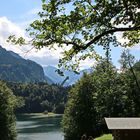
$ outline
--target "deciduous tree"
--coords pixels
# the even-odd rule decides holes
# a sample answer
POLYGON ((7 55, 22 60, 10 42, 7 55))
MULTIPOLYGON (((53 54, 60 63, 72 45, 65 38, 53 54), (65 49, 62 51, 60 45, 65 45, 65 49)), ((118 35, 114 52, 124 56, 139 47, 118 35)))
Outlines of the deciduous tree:
MULTIPOLYGON (((43 0, 42 10, 39 14, 40 18, 31 23, 28 30, 30 35, 33 39, 29 42, 38 49, 40 49, 44 47, 53 48, 57 46, 64 48, 63 54, 64 53, 63 57, 60 61, 59 67, 63 65, 62 64, 66 67, 72 66, 73 69, 78 67, 79 60, 83 60, 87 58, 94 58, 98 59, 98 56, 95 50, 95 46, 102 46, 105 48, 112 43, 114 47, 120 45, 119 40, 115 37, 121 35, 115 33, 122 33, 122 38, 125 38, 127 41, 122 46, 128 47, 132 47, 140 42, 140 0, 48 0, 50 1, 43 0), (69 61, 73 59, 76 63, 69 61)), ((26 41, 22 38, 16 39, 15 36, 10 36, 9 39, 13 42, 17 44, 26 44, 26 41)))
POLYGON ((94 137, 98 135, 100 131, 98 131, 97 122, 97 116, 93 98, 94 87, 92 81, 92 77, 91 79, 90 75, 84 74, 84 75, 71 90, 71 91, 69 94, 69 98, 65 111, 63 118, 63 128, 65 140, 80 140, 83 135, 86 135, 87 137, 92 136, 94 137))

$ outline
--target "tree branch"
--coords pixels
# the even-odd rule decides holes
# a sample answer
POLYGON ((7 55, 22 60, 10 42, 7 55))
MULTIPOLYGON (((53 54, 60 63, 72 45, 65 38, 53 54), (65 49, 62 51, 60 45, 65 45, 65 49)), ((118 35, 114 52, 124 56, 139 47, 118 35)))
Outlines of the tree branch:
POLYGON ((140 26, 136 26, 138 27, 123 28, 115 28, 104 32, 99 35, 98 35, 93 39, 85 45, 84 49, 88 48, 88 47, 97 41, 102 37, 106 35, 111 34, 117 32, 131 31, 136 30, 140 30, 140 26))
POLYGON ((81 46, 74 42, 65 40, 60 41, 56 40, 53 40, 53 42, 64 44, 68 45, 72 45, 75 46, 74 49, 75 47, 80 48, 81 46))
POLYGON ((85 50, 86 49, 91 45, 93 44, 101 38, 106 35, 115 33, 116 32, 132 31, 135 31, 140 30, 140 26, 135 27, 123 28, 114 28, 104 32, 94 37, 95 38, 90 41, 84 46, 83 46, 71 41, 62 40, 62 41, 53 40, 54 42, 59 43, 63 43, 67 45, 73 45, 73 48, 76 52, 77 53, 81 50, 85 50))

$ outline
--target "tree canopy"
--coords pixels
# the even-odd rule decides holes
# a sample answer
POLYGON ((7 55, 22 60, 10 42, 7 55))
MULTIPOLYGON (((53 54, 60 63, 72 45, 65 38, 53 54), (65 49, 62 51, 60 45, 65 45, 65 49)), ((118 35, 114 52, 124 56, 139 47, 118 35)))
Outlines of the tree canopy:
POLYGON ((8 82, 7 84, 9 88, 13 91, 14 95, 20 100, 20 107, 18 104, 18 108, 14 111, 16 111, 16 113, 36 113, 49 112, 53 112, 59 114, 63 114, 64 112, 65 105, 67 101, 67 97, 68 91, 70 87, 63 87, 59 85, 50 85, 46 83, 16 83, 8 82))
POLYGON ((101 59, 97 64, 92 73, 86 74, 72 87, 68 95, 68 100, 63 117, 63 124, 64 140, 79 140, 83 135, 87 135, 87 140, 91 136, 96 137, 107 132, 106 125, 104 121, 104 117, 140 117, 140 99, 139 88, 138 86, 140 83, 140 70, 139 72, 140 65, 140 61, 135 63, 132 67, 135 74, 137 78, 137 82, 131 70, 132 68, 126 64, 132 62, 133 58, 133 56, 129 54, 125 54, 123 51, 122 53, 120 61, 123 68, 126 68, 122 72, 118 73, 116 67, 107 59, 101 59), (132 59, 128 60, 128 57, 132 59))
MULTIPOLYGON (((94 58, 98 59, 98 56, 95 50, 95 46, 102 46, 105 48, 111 44, 115 46, 121 45, 115 34, 122 32, 122 38, 126 39, 126 40, 122 46, 128 47, 132 47, 140 42, 140 0, 50 0, 48 1, 42 0, 43 4, 42 5, 42 10, 39 14, 40 18, 31 23, 28 29, 29 33, 33 40, 30 43, 38 49, 45 47, 54 48, 57 46, 61 47, 64 49, 63 53, 63 57, 60 61, 60 68, 63 64, 67 67, 71 66, 76 67, 78 66, 79 60, 83 60, 87 58, 94 58), (70 63, 73 58, 76 63, 70 63)), ((13 42, 20 44, 27 44, 23 38, 16 40, 15 36, 10 36, 9 39, 13 42)))
POLYGON ((16 104, 17 101, 11 90, 1 81, 0 82, 0 138, 2 138, 4 140, 16 140, 16 129, 15 125, 16 127, 15 120, 14 111, 16 104))
POLYGON ((64 139, 67 140, 76 140, 74 139, 80 140, 83 135, 86 135, 87 137, 92 136, 94 137, 99 136, 99 132, 97 124, 97 113, 95 108, 96 108, 93 98, 96 95, 93 95, 94 90, 95 88, 92 82, 92 80, 91 75, 84 74, 83 76, 76 84, 71 90, 69 94, 69 98, 68 102, 66 106, 65 112, 63 118, 62 125, 63 123, 64 139))

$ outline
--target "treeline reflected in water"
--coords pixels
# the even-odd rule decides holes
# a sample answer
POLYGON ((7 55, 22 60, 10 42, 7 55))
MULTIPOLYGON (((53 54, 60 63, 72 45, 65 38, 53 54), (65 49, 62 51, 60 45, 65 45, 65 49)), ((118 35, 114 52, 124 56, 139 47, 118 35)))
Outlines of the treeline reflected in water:
POLYGON ((57 116, 51 117, 43 115, 34 115, 30 114, 32 115, 17 115, 17 124, 18 140, 42 140, 46 139, 55 140, 63 140, 63 135, 61 131, 60 124, 62 117, 63 116, 57 116))

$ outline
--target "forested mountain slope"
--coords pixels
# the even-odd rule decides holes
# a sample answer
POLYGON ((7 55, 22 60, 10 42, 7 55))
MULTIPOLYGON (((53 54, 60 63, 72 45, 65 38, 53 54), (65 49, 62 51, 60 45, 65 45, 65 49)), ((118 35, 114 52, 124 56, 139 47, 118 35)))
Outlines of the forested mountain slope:
POLYGON ((42 82, 47 80, 47 78, 44 74, 43 68, 40 65, 33 61, 24 59, 22 57, 15 53, 11 51, 8 51, 0 46, 0 79, 2 80, 16 82, 42 82))

